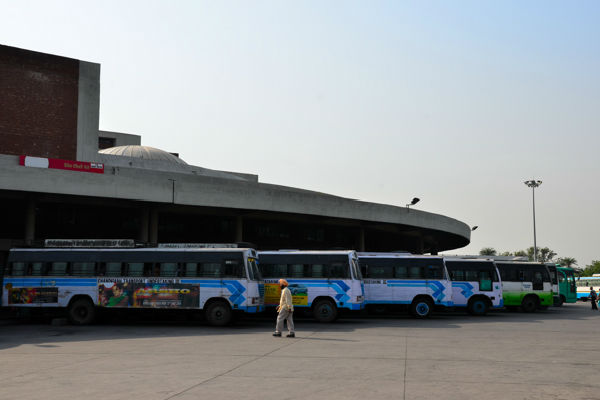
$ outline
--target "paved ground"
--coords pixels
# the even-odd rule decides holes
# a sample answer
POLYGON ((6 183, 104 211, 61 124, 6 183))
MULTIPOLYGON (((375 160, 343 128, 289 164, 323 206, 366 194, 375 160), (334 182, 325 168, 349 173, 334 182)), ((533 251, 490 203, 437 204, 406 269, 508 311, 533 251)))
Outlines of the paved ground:
POLYGON ((232 327, 217 329, 198 323, 131 322, 120 324, 106 322, 89 327, 53 326, 46 324, 0 323, 0 398, 4 400, 16 399, 178 399, 437 399, 600 399, 600 314, 589 311, 589 304, 576 304, 535 314, 499 312, 480 318, 459 314, 434 316, 431 320, 414 320, 408 317, 346 318, 332 324, 320 324, 301 319, 297 321, 298 337, 294 339, 271 337, 273 324, 270 318, 246 319, 232 327))

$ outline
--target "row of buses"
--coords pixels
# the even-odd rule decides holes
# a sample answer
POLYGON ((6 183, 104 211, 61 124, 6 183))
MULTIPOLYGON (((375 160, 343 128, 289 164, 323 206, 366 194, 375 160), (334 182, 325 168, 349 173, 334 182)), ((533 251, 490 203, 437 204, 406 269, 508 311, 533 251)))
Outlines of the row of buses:
POLYGON ((48 241, 45 248, 12 249, 4 267, 1 302, 2 307, 41 309, 64 309, 73 324, 90 324, 99 308, 194 310, 202 310, 208 323, 217 326, 229 324, 235 312, 258 313, 279 303, 280 291, 278 280, 283 277, 288 281, 295 306, 312 314, 317 321, 326 322, 335 321, 340 310, 383 312, 406 309, 415 317, 426 318, 437 308, 461 308, 475 315, 484 315, 489 309, 520 308, 526 312, 577 300, 575 276, 572 269, 538 263, 499 261, 487 259, 413 255, 408 253, 358 253, 354 251, 310 251, 288 250, 258 252, 250 248, 239 248, 234 245, 160 245, 154 248, 140 248, 132 241, 114 241, 109 248, 105 241, 97 244, 92 241, 48 241))

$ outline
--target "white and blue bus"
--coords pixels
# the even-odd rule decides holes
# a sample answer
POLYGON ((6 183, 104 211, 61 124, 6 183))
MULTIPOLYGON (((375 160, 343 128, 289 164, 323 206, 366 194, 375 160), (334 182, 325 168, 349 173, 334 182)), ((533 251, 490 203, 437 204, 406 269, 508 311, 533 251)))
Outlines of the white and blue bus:
POLYGON ((590 287, 593 287, 597 294, 600 293, 600 274, 595 274, 592 276, 584 276, 576 278, 576 292, 577 300, 586 301, 589 299, 590 287))
POLYGON ((281 291, 277 281, 282 278, 288 281, 295 307, 311 309, 314 318, 321 322, 330 322, 336 319, 338 315, 338 309, 359 310, 364 309, 364 289, 355 251, 295 251, 262 251, 258 253, 260 270, 265 282, 265 297, 264 302, 266 306, 275 306, 279 304, 281 291))
POLYGON ((365 302, 368 308, 378 308, 393 309, 397 307, 408 308, 411 314, 416 317, 423 318, 428 317, 436 306, 449 307, 453 305, 452 296, 452 285, 448 277, 443 258, 435 256, 419 256, 406 253, 359 253, 359 262, 365 285, 365 302))
POLYGON ((466 308, 469 313, 473 315, 485 315, 490 308, 503 308, 502 285, 499 273, 493 261, 481 259, 471 259, 449 258, 445 257, 445 264, 452 283, 452 300, 455 307, 466 308))
POLYGON ((75 324, 90 324, 94 319, 96 308, 194 310, 203 310, 207 320, 211 325, 220 326, 228 324, 234 311, 253 313, 264 311, 263 297, 264 287, 256 262, 256 253, 253 249, 237 248, 30 248, 10 250, 4 276, 2 307, 53 308, 66 308, 70 321, 75 324))

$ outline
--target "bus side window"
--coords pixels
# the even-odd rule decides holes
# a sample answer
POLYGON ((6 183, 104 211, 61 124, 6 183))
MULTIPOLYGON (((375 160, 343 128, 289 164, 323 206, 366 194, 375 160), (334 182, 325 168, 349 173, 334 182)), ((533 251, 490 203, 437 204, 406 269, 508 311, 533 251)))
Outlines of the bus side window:
POLYGON ((243 271, 242 264, 237 260, 225 260, 224 263, 225 267, 222 276, 224 277, 237 278, 241 278, 244 276, 243 271))
POLYGON ((412 265, 409 269, 409 279, 421 279, 425 277, 424 274, 423 267, 413 266, 412 265))
POLYGON ((393 270, 391 266, 372 266, 369 271, 370 275, 371 278, 380 279, 388 279, 393 277, 393 270))
POLYGON ((295 278, 303 278, 304 276, 304 265, 302 264, 294 264, 290 265, 290 277, 295 278))
POLYGON ((131 263, 126 263, 126 269, 125 276, 136 277, 142 277, 144 273, 144 263, 140 262, 133 262, 131 263))
POLYGON ((324 276, 324 269, 322 264, 313 264, 311 270, 311 276, 314 278, 323 278, 324 276))
POLYGON ((108 277, 120 277, 122 274, 122 264, 119 262, 107 262, 106 264, 105 275, 108 277))
POLYGON ((52 262, 51 265, 50 269, 48 272, 48 276, 63 276, 67 275, 67 271, 68 263, 66 262, 52 262))
POLYGON ((439 266, 429 265, 430 266, 426 266, 426 278, 429 279, 442 279, 442 270, 439 266))
POLYGON ((480 290, 483 291, 491 291, 492 289, 492 277, 490 276, 490 272, 485 270, 481 270, 483 271, 479 271, 479 282, 480 290))
POLYGON ((26 263, 24 262, 13 262, 12 261, 10 270, 8 274, 6 275, 19 276, 24 276, 26 273, 26 263))
POLYGON ((188 262, 189 263, 185 263, 184 276, 187 277, 194 277, 198 276, 198 263, 188 262))
POLYGON ((398 279, 404 279, 408 278, 408 270, 406 266, 398 266, 398 265, 394 267, 394 277, 398 279))
POLYGON ((340 278, 344 279, 348 277, 348 265, 346 264, 340 263, 334 262, 336 263, 328 264, 326 265, 326 269, 327 271, 326 276, 329 278, 340 278))
POLYGON ((71 275, 74 276, 94 276, 95 264, 94 262, 73 262, 71 266, 71 275))
POLYGON ((200 268, 200 272, 199 275, 203 277, 215 278, 219 278, 221 275, 221 264, 219 263, 202 263, 200 268))
POLYGON ((177 275, 178 265, 177 263, 169 262, 162 262, 164 263, 160 263, 160 276, 163 277, 176 277, 177 275))

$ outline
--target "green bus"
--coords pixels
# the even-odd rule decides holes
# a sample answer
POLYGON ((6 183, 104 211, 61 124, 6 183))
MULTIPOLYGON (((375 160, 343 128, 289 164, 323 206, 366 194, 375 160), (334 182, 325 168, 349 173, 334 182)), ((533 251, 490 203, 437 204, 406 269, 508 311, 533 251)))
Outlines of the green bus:
POLYGON ((577 302, 577 291, 575 275, 575 271, 574 268, 557 266, 559 286, 559 292, 561 300, 561 306, 563 302, 564 303, 573 303, 577 302))
POLYGON ((553 305, 553 299, 552 282, 550 274, 546 266, 540 263, 524 262, 501 262, 495 261, 500 273, 502 281, 503 297, 504 306, 508 308, 514 308, 519 307, 525 312, 533 312, 540 308, 544 308, 553 305))

